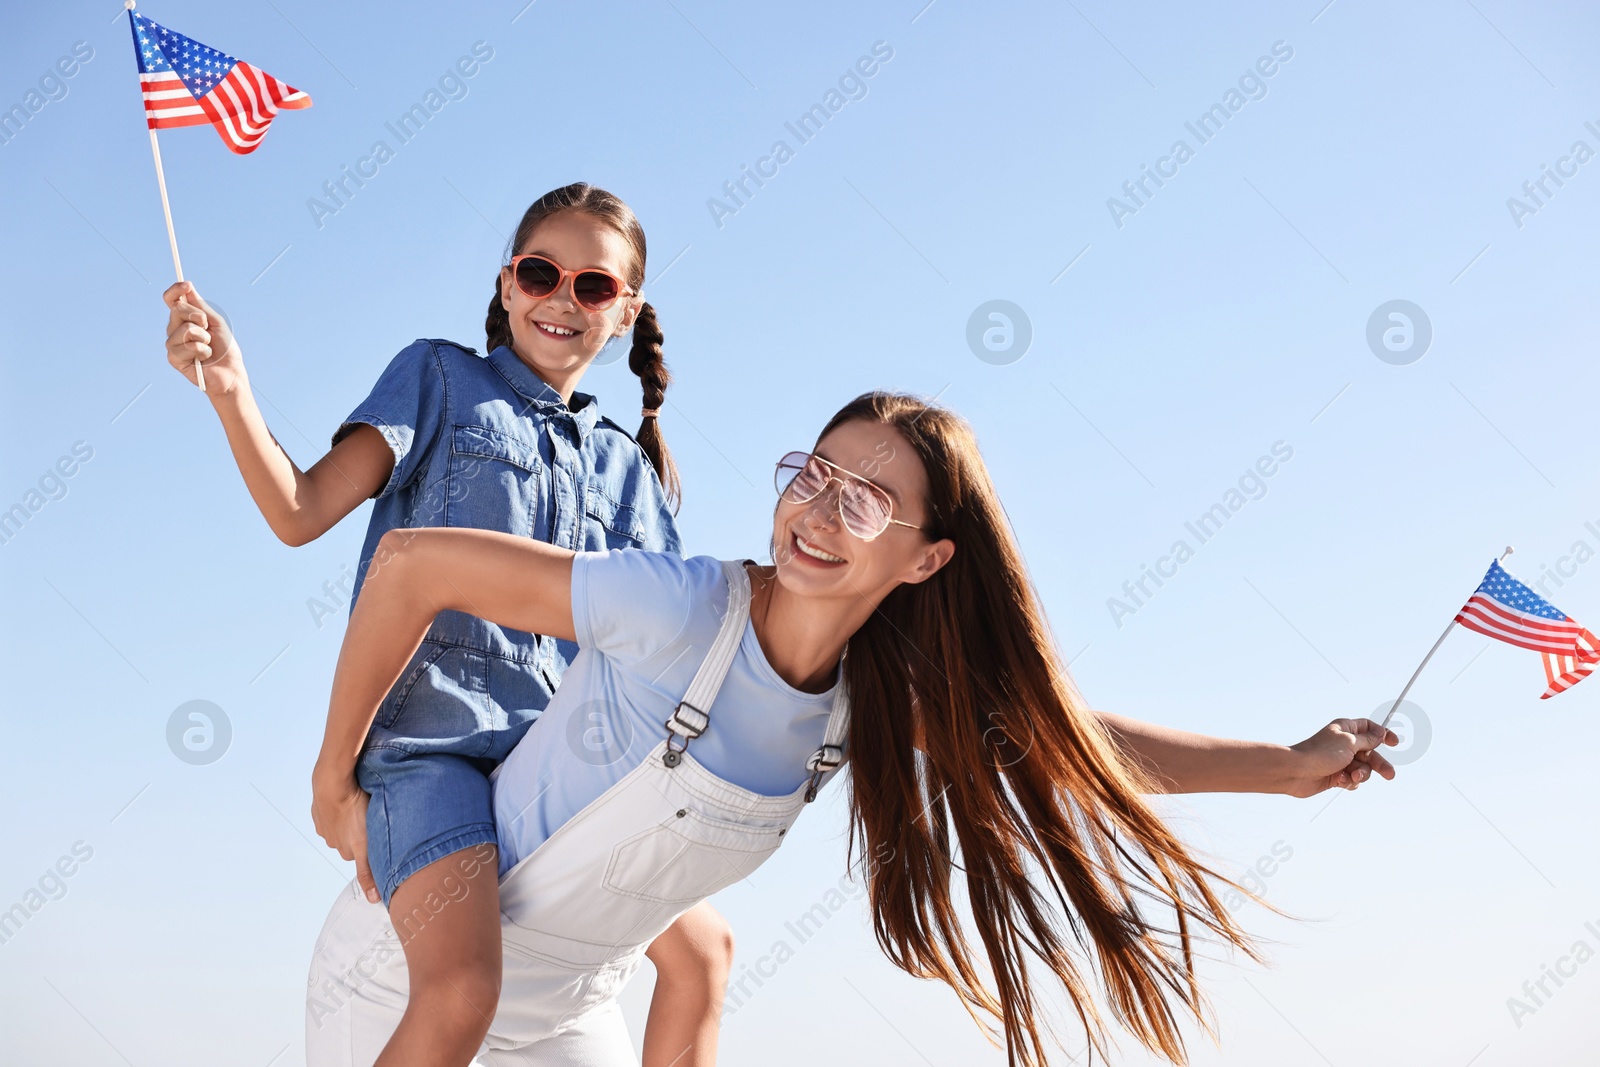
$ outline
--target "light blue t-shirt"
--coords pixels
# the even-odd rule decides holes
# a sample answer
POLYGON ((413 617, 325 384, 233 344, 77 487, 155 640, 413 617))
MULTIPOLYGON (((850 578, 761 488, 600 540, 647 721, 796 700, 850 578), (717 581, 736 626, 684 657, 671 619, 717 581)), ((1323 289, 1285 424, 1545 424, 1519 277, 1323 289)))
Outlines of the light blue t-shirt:
MULTIPOLYGON (((573 565, 572 607, 578 650, 550 703, 492 777, 501 874, 535 850, 565 822, 633 770, 668 733, 664 724, 688 688, 717 633, 728 601, 728 588, 720 561, 707 555, 684 559, 670 553, 615 549, 576 554, 573 565)), ((806 694, 788 685, 768 662, 748 621, 737 653, 709 713, 710 727, 688 745, 692 756, 714 774, 753 792, 773 796, 790 794, 810 777, 805 762, 821 746, 835 693, 806 694)))

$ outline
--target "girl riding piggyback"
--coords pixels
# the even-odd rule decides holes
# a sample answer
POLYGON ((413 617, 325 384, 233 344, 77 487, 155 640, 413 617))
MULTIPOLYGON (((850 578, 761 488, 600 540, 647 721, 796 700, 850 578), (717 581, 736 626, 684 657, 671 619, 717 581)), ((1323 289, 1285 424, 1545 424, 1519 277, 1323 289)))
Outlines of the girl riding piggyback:
MULTIPOLYGON (((185 280, 169 288, 168 360, 192 382, 202 378, 249 491, 274 534, 293 547, 313 541, 369 498, 375 501, 357 572, 353 604, 384 534, 395 528, 468 527, 519 535, 577 551, 628 547, 682 554, 674 517, 679 479, 656 420, 669 382, 655 310, 642 297, 647 249, 643 229, 626 203, 600 188, 577 182, 542 195, 524 214, 498 274, 486 321, 487 356, 449 340, 420 339, 400 351, 334 434, 329 452, 303 472, 272 437, 251 392, 240 347, 226 324, 185 280), (604 345, 633 331, 629 364, 643 388, 642 424, 634 437, 601 413, 596 399, 576 388, 604 345)), ((469 1064, 495 1013, 502 976, 497 851, 489 775, 543 711, 577 647, 571 641, 508 629, 461 612, 442 613, 370 722, 330 715, 313 778, 313 817, 318 833, 356 867, 361 892, 385 905, 405 951, 410 1001, 378 1064, 469 1064)), ((732 954, 725 920, 705 904, 686 914, 650 947, 660 977, 645 1038, 644 1067, 714 1064, 717 1017, 732 954)))

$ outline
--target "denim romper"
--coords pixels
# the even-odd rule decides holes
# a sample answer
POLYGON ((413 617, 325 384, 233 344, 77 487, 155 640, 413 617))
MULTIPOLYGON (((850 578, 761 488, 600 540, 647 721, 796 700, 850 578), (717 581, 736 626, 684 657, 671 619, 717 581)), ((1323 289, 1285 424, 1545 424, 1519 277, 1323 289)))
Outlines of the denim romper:
MULTIPOLYGON (((677 528, 659 480, 635 440, 599 412, 594 396, 574 391, 570 406, 505 345, 484 356, 447 340, 421 339, 402 350, 334 435, 334 444, 360 423, 380 430, 396 455, 393 473, 377 495, 358 567, 352 609, 381 536, 391 528, 466 527, 520 534, 576 551, 631 547, 682 554, 677 528)), ((574 642, 502 628, 463 612, 441 612, 377 713, 356 767, 358 784, 372 796, 368 811, 368 859, 385 906, 400 883, 422 867, 456 851, 496 841, 488 774, 512 749, 545 707, 577 647, 574 642)))

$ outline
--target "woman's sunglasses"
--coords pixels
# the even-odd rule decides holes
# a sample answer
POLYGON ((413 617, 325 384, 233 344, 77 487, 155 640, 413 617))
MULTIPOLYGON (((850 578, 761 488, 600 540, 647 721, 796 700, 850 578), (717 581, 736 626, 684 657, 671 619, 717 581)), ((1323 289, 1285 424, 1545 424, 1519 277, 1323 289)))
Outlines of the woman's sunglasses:
POLYGON ((776 465, 775 484, 783 500, 797 504, 809 502, 822 494, 832 482, 839 482, 839 514, 846 529, 857 538, 867 541, 877 538, 891 523, 919 530, 924 528, 892 518, 893 502, 886 492, 874 483, 810 453, 795 451, 785 455, 776 465))
POLYGON ((543 299, 555 293, 570 276, 572 280, 572 295, 577 304, 591 311, 600 311, 610 307, 622 294, 632 292, 619 278, 607 272, 592 268, 576 271, 567 270, 547 257, 536 254, 524 254, 513 257, 509 265, 518 289, 532 299, 543 299))

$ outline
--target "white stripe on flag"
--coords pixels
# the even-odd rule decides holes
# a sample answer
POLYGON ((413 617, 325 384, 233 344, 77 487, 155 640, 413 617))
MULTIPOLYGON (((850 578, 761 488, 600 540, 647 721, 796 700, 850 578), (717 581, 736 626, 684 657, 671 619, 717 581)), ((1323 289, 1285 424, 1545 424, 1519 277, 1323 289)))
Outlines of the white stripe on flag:
POLYGON ((1463 608, 1460 614, 1468 628, 1475 629, 1490 636, 1537 650, 1559 654, 1570 650, 1579 628, 1574 624, 1571 629, 1563 633, 1553 633, 1541 630, 1532 630, 1515 625, 1486 611, 1477 603, 1470 601, 1463 608))
POLYGON ((246 82, 247 86, 253 90, 257 101, 257 113, 261 116, 264 123, 270 122, 277 111, 277 96, 268 82, 273 79, 255 67, 248 67, 249 77, 246 82))
POLYGON ((1532 614, 1506 605, 1489 596, 1479 593, 1469 599, 1469 604, 1475 602, 1482 608, 1511 623, 1521 625, 1530 630, 1542 630, 1551 632, 1576 634, 1580 628, 1577 623, 1567 617, 1558 620, 1532 614))
POLYGON ((260 135, 246 128, 246 123, 236 114, 243 106, 233 88, 234 71, 206 96, 213 113, 213 121, 217 123, 227 139, 242 149, 251 150, 259 143, 260 135))
POLYGON ((231 74, 218 87, 216 91, 227 99, 230 105, 226 108, 235 122, 242 136, 257 140, 265 130, 265 126, 257 123, 254 119, 255 112, 254 100, 249 97, 247 88, 235 82, 235 75, 231 74))
POLYGON ((236 114, 241 129, 245 134, 258 140, 266 131, 271 121, 272 111, 264 110, 249 71, 236 67, 225 83, 231 98, 235 100, 238 110, 236 114))

